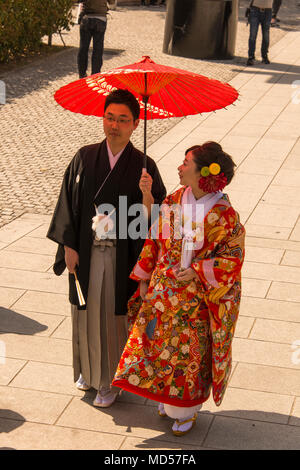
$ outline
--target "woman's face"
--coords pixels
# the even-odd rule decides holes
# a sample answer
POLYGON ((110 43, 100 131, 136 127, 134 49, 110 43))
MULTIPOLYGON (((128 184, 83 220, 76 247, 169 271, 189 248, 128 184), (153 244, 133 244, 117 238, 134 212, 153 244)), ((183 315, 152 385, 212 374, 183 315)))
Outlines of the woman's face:
POLYGON ((198 171, 196 167, 196 163, 194 161, 192 151, 189 151, 185 157, 183 164, 178 167, 178 171, 180 180, 180 184, 189 186, 194 187, 198 187, 198 183, 200 176, 201 176, 200 171, 198 171))

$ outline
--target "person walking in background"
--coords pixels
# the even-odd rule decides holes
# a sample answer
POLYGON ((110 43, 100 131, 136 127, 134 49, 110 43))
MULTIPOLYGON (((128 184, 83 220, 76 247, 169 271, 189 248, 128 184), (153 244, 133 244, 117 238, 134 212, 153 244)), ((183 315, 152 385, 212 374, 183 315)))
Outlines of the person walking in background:
POLYGON ((277 15, 281 6, 282 2, 282 0, 273 0, 272 10, 272 14, 271 27, 277 26, 279 27, 278 21, 279 23, 280 21, 277 17, 277 15))
POLYGON ((255 57, 256 42, 259 26, 261 24, 262 32, 262 37, 261 52, 262 62, 266 64, 270 63, 268 56, 269 44, 269 35, 270 27, 272 16, 272 0, 254 0, 251 2, 249 19, 250 29, 249 41, 248 58, 247 65, 249 66, 254 65, 255 57))
POLYGON ((244 257, 245 230, 227 195, 221 191, 232 180, 235 164, 218 143, 208 142, 202 145, 194 146, 186 150, 183 164, 178 168, 181 188, 167 197, 163 203, 158 221, 152 226, 137 263, 131 274, 131 278, 140 282, 138 290, 129 302, 128 314, 131 331, 112 384, 149 399, 159 402, 158 411, 159 416, 168 416, 174 419, 172 430, 177 437, 186 434, 196 422, 197 413, 212 391, 213 398, 217 406, 221 404, 227 385, 231 368, 231 346, 238 314, 241 295, 241 273, 244 257))
POLYGON ((135 204, 143 204, 151 215, 152 204, 160 204, 165 197, 166 191, 155 162, 147 156, 147 172, 143 168, 144 155, 131 144, 130 137, 139 124, 140 106, 134 95, 127 90, 115 90, 107 96, 104 107, 103 127, 106 139, 100 143, 85 146, 79 149, 66 170, 58 200, 47 235, 52 240, 59 244, 53 269, 55 274, 60 275, 67 268, 69 272, 69 297, 72 315, 72 338, 74 379, 79 390, 95 389, 97 394, 93 404, 98 407, 108 407, 114 402, 120 389, 112 390, 110 386, 123 349, 127 339, 127 302, 137 287, 137 283, 128 278, 143 246, 144 238, 131 239, 128 233, 128 228, 133 219, 121 205, 120 196, 129 209, 135 204), (104 224, 104 233, 98 232, 107 207, 114 207, 114 216, 107 217, 107 231, 104 224), (76 290, 75 273, 78 279, 86 305, 81 304, 76 290), (120 233, 121 216, 124 222, 120 233))
POLYGON ((107 0, 83 0, 79 2, 81 10, 79 15, 80 33, 80 43, 77 61, 78 67, 79 78, 83 78, 87 76, 88 60, 88 52, 91 41, 93 38, 93 47, 91 69, 91 74, 95 74, 101 71, 103 60, 104 39, 107 23, 107 13, 108 9, 107 4, 107 0))

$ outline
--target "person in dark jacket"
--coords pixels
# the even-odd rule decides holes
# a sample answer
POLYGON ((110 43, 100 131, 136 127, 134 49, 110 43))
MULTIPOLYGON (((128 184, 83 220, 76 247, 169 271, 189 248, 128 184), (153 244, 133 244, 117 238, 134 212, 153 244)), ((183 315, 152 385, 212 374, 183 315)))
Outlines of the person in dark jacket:
POLYGON ((93 38, 93 49, 91 63, 91 74, 95 74, 101 71, 103 60, 104 39, 107 23, 107 13, 108 9, 106 0, 81 0, 80 5, 81 11, 79 16, 80 30, 80 43, 77 61, 78 65, 79 78, 83 78, 87 76, 88 60, 88 53, 91 41, 93 38))
POLYGON ((103 142, 86 146, 80 149, 70 163, 65 173, 59 197, 48 232, 47 237, 59 244, 53 271, 59 276, 67 266, 69 273, 69 299, 72 306, 72 333, 74 380, 80 390, 96 389, 98 393, 94 402, 94 406, 105 407, 109 406, 115 401, 119 389, 110 386, 123 349, 127 339, 127 302, 137 288, 137 283, 128 277, 137 260, 147 235, 149 219, 145 218, 144 236, 134 237, 136 205, 140 203, 143 214, 146 206, 149 215, 155 204, 159 206, 165 197, 166 191, 155 162, 147 156, 147 171, 143 170, 144 155, 131 144, 130 139, 131 135, 138 125, 140 109, 138 101, 128 90, 115 90, 107 96, 104 107, 103 125, 106 138, 103 142), (76 289, 75 274, 80 285, 85 304, 81 303, 76 289), (105 222, 101 236, 101 220, 105 222), (104 219, 105 211, 111 216, 104 219))

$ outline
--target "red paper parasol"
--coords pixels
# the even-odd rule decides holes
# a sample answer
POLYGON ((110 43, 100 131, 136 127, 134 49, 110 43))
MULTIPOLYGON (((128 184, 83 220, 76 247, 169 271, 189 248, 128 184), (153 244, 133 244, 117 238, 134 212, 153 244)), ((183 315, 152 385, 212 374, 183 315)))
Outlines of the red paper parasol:
POLYGON ((103 116, 105 98, 113 90, 118 88, 130 90, 137 98, 141 107, 140 119, 144 119, 144 151, 146 155, 146 119, 162 119, 174 117, 179 117, 213 111, 223 108, 233 103, 238 97, 238 92, 230 85, 201 75, 167 66, 157 64, 147 56, 144 56, 140 62, 117 68, 107 72, 97 74, 78 80, 60 88, 54 95, 55 100, 62 106, 70 111, 87 115, 103 116))

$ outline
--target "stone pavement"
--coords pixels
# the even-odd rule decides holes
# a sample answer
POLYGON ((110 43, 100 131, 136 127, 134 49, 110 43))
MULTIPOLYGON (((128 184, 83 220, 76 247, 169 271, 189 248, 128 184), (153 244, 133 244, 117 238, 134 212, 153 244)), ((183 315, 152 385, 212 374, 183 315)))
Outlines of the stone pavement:
MULTIPOLYGON (((70 311, 67 299, 67 276, 55 277, 51 268, 56 246, 44 237, 51 217, 47 211, 32 214, 28 207, 25 213, 0 229, 0 420, 0 447, 20 449, 108 449, 112 450, 155 449, 300 449, 300 162, 300 87, 295 81, 300 80, 300 31, 290 30, 272 46, 270 53, 272 64, 240 69, 229 82, 240 91, 240 99, 236 106, 212 114, 187 118, 164 130, 149 148, 149 155, 156 159, 169 192, 178 186, 177 169, 188 146, 211 139, 218 140, 238 165, 235 178, 228 188, 228 193, 247 229, 246 259, 243 271, 243 293, 241 310, 233 346, 234 365, 228 389, 222 404, 218 409, 210 398, 200 412, 196 427, 184 438, 174 437, 170 432, 171 420, 158 418, 155 404, 145 399, 126 393, 111 408, 100 410, 91 406, 95 392, 82 393, 75 389, 72 376, 70 311)), ((63 132, 51 126, 32 138, 33 153, 40 148, 39 142, 47 146, 62 141, 59 156, 53 155, 53 166, 60 166, 55 177, 61 179, 61 169, 70 158, 70 151, 96 137, 96 129, 87 135, 83 134, 76 140, 74 136, 84 120, 75 115, 70 125, 70 146, 66 147, 63 132)), ((22 158, 22 147, 30 144, 21 138, 30 114, 30 108, 25 116, 19 115, 20 129, 14 140, 22 158)), ((46 88, 56 89, 71 75, 59 73, 46 88)), ((38 87, 19 96, 34 104, 41 91, 38 87)), ((44 99, 40 110, 35 107, 36 119, 47 121, 47 108, 44 99)), ((56 107, 58 124, 71 117, 56 107)), ((45 200, 51 196, 46 184, 51 178, 45 170, 45 200)), ((27 177, 37 177, 33 166, 27 168, 27 177)), ((17 113, 19 100, 8 102, 17 113)), ((15 174, 17 188, 24 174, 15 174)), ((41 154, 41 168, 49 163, 41 154)), ((42 184, 39 177, 35 186, 42 184)))
MULTIPOLYGON (((69 48, 58 53, 36 60, 26 66, 3 72, 0 66, 0 80, 5 81, 7 93, 7 102, 5 106, 0 106, 0 146, 1 150, 0 169, 0 227, 26 212, 49 214, 53 211, 65 167, 79 147, 103 139, 102 125, 99 118, 83 116, 63 110, 53 99, 54 92, 62 86, 78 78, 76 62, 79 38, 78 24, 68 33, 64 34, 64 40, 69 48)), ((165 8, 121 8, 110 13, 105 39, 105 49, 103 71, 137 61, 144 55, 150 55, 156 62, 192 71, 225 81, 231 80, 245 65, 249 30, 245 24, 244 12, 247 1, 242 0, 240 10, 240 18, 235 59, 224 61, 205 61, 169 56, 162 53, 165 16, 165 8)), ((290 0, 288 8, 282 9, 282 29, 274 28, 271 32, 271 40, 273 44, 285 35, 297 18, 296 0, 290 0)), ((151 144, 177 123, 180 119, 148 121, 148 144, 151 144)), ((143 126, 139 126, 132 141, 138 148, 143 148, 143 126)), ((53 39, 53 44, 62 45, 61 38, 56 35, 53 39)))

